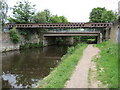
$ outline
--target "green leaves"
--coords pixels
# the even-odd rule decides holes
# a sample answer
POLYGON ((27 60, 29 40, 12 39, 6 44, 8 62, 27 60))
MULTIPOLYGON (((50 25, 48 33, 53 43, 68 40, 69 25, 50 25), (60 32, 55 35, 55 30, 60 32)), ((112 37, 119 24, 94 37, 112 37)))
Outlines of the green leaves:
POLYGON ((52 17, 51 15, 50 22, 51 23, 65 23, 69 21, 63 16, 60 16, 54 15, 52 17))
POLYGON ((13 14, 13 19, 11 16, 10 19, 8 19, 10 23, 31 23, 31 18, 34 14, 35 10, 34 6, 36 5, 31 5, 31 3, 27 1, 23 0, 25 1, 21 1, 17 2, 17 4, 12 8, 14 16, 13 14))
POLYGON ((35 5, 31 5, 31 3, 26 0, 22 0, 24 1, 18 1, 14 7, 12 8, 13 12, 13 17, 8 18, 9 23, 57 23, 68 22, 68 20, 63 16, 51 15, 50 11, 47 9, 43 10, 45 11, 39 12, 35 14, 35 7, 34 9, 35 5))
POLYGON ((10 30, 10 37, 13 42, 13 43, 17 44, 20 40, 20 36, 19 36, 18 32, 17 32, 15 27, 12 27, 14 28, 10 30))
POLYGON ((47 23, 47 19, 48 15, 47 17, 46 12, 42 11, 43 12, 38 12, 33 18, 33 22, 36 23, 47 23))
POLYGON ((97 7, 98 8, 93 8, 90 14, 90 18, 89 16, 90 22, 98 23, 99 22, 111 22, 115 20, 117 16, 117 14, 110 10, 107 11, 105 8, 97 7))
POLYGON ((32 22, 35 23, 63 23, 64 22, 65 23, 69 21, 63 16, 53 15, 52 16, 49 10, 47 9, 43 10, 45 11, 39 12, 35 15, 34 14, 32 22))

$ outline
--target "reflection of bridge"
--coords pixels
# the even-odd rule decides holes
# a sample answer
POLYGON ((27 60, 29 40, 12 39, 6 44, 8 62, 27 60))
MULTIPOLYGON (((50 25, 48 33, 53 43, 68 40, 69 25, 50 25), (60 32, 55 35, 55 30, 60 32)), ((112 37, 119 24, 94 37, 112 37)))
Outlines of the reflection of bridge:
POLYGON ((109 27, 113 24, 109 23, 41 23, 37 24, 9 24, 5 25, 8 27, 6 28, 11 28, 15 26, 17 28, 104 28, 109 27))

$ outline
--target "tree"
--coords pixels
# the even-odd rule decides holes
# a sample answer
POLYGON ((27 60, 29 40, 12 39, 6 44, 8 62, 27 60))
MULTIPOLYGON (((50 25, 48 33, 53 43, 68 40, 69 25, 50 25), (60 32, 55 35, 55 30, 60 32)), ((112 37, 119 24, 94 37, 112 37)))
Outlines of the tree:
POLYGON ((49 22, 51 15, 50 11, 47 9, 44 10, 45 14, 45 15, 47 22, 49 22))
POLYGON ((50 23, 65 23, 69 21, 63 16, 60 16, 54 15, 50 18, 50 23))
POLYGON ((0 10, 1 8, 0 13, 0 21, 2 22, 0 22, 3 27, 5 23, 6 22, 8 9, 8 5, 5 0, 1 0, 3 1, 0 1, 0 10))
POLYGON ((61 22, 65 23, 69 21, 65 18, 67 17, 55 15, 52 15, 48 9, 45 9, 44 11, 36 13, 37 14, 33 16, 33 20, 31 20, 35 23, 63 23, 61 22))
POLYGON ((90 18, 89 16, 90 22, 96 22, 94 23, 103 22, 111 22, 115 20, 117 16, 117 14, 110 10, 108 11, 104 8, 98 7, 97 8, 93 8, 90 14, 90 18))
POLYGON ((64 16, 60 16, 59 18, 61 19, 62 23, 64 23, 68 22, 67 18, 64 16))
POLYGON ((50 20, 51 15, 49 10, 47 9, 44 10, 44 11, 36 13, 37 14, 33 16, 33 22, 36 23, 48 23, 50 20))
POLYGON ((50 23, 62 23, 62 20, 58 17, 60 16, 54 15, 50 18, 50 23))
POLYGON ((47 23, 47 20, 45 12, 38 12, 37 14, 33 16, 33 22, 36 23, 47 23))
POLYGON ((110 10, 106 12, 105 12, 102 17, 102 18, 104 21, 105 22, 110 22, 114 21, 117 17, 117 13, 115 13, 111 10, 110 10))
POLYGON ((13 12, 13 17, 11 17, 8 19, 10 23, 31 23, 32 17, 33 16, 35 12, 35 7, 34 9, 35 5, 31 5, 31 2, 25 1, 25 0, 22 2, 23 1, 18 1, 17 4, 18 5, 16 5, 12 8, 13 12))

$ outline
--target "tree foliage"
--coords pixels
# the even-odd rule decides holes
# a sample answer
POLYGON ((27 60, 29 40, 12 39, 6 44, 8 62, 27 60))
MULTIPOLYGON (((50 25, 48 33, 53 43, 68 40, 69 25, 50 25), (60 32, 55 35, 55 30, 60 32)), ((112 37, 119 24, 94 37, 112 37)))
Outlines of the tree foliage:
POLYGON ((52 15, 48 9, 45 9, 44 11, 36 13, 36 15, 34 15, 33 20, 34 23, 63 23, 64 21, 64 23, 69 21, 63 16, 53 15, 52 15))
POLYGON ((10 31, 10 37, 13 42, 13 43, 17 44, 20 40, 20 38, 19 34, 14 26, 10 31))
POLYGON ((61 19, 58 17, 60 16, 54 15, 50 18, 50 23, 62 23, 61 19))
POLYGON ((34 9, 35 5, 31 5, 31 2, 27 1, 23 0, 25 1, 19 1, 15 4, 17 5, 14 5, 13 9, 12 7, 13 13, 13 17, 11 17, 8 19, 10 23, 31 23, 32 18, 33 14, 34 16, 35 8, 34 9))
POLYGON ((50 11, 47 9, 46 9, 43 11, 39 12, 35 14, 35 10, 34 5, 31 5, 31 3, 25 0, 23 1, 18 1, 14 7, 12 8, 13 12, 13 17, 8 18, 9 23, 59 23, 68 22, 68 20, 63 16, 52 15, 50 11))
POLYGON ((49 10, 47 9, 44 10, 44 11, 47 22, 51 21, 50 20, 51 14, 49 10))
POLYGON ((33 17, 33 21, 31 22, 36 23, 45 23, 49 22, 50 18, 51 15, 49 10, 47 9, 44 10, 44 11, 36 13, 33 17))
POLYGON ((94 23, 103 22, 110 22, 114 21, 117 17, 117 14, 115 13, 111 10, 106 10, 105 8, 97 7, 98 8, 93 8, 90 14, 90 18, 89 16, 90 22, 96 22, 94 23))
POLYGON ((60 16, 54 15, 52 17, 51 15, 50 22, 51 23, 65 23, 69 21, 63 16, 60 16))
POLYGON ((67 18, 64 16, 60 16, 59 18, 61 19, 62 23, 64 23, 68 22, 67 18))
POLYGON ((8 6, 8 5, 5 0, 1 0, 3 1, 0 1, 0 10, 1 8, 0 13, 0 21, 2 22, 0 22, 2 26, 4 25, 7 18, 8 6))

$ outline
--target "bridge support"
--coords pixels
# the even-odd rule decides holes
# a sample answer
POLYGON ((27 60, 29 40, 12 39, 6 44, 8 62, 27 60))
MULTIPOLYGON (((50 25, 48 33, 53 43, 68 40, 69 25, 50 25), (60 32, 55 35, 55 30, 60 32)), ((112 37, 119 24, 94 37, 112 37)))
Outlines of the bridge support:
MULTIPOLYGON (((54 44, 58 44, 56 41, 57 37, 43 37, 43 46, 54 45, 54 44)), ((72 37, 62 37, 63 41, 62 43, 60 42, 59 44, 72 45, 74 44, 74 38, 72 37)))
POLYGON ((101 43, 102 41, 102 33, 98 34, 98 36, 96 37, 96 41, 97 43, 101 43))
POLYGON ((73 45, 74 43, 74 38, 72 37, 65 37, 65 43, 68 45, 73 45))
POLYGON ((55 43, 55 41, 56 37, 43 37, 43 46, 54 45, 55 43))
POLYGON ((110 29, 108 27, 106 30, 105 36, 105 40, 109 40, 110 38, 110 29))

